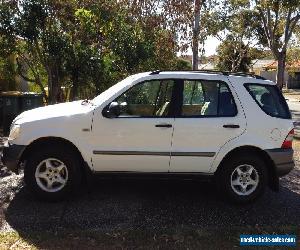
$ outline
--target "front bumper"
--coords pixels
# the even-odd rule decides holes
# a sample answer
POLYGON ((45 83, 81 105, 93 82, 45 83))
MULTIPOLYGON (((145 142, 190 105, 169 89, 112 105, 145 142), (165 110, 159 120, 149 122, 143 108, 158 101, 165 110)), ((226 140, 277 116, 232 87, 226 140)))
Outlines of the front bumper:
POLYGON ((295 165, 293 159, 293 149, 283 149, 279 148, 277 149, 272 149, 266 150, 266 151, 274 163, 277 175, 279 177, 287 174, 293 169, 295 165))
POLYGON ((1 160, 4 165, 10 170, 16 173, 18 172, 19 165, 22 154, 24 151, 26 146, 22 145, 18 145, 10 144, 7 142, 6 142, 3 148, 3 150, 1 156, 1 160))

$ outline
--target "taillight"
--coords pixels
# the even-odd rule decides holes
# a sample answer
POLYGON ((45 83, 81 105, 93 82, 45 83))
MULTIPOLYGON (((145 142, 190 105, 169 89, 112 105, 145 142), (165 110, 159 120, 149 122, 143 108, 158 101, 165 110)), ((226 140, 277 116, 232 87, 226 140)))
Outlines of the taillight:
POLYGON ((292 143, 294 135, 294 129, 292 129, 288 134, 283 143, 282 144, 281 148, 283 148, 287 149, 292 148, 292 143))

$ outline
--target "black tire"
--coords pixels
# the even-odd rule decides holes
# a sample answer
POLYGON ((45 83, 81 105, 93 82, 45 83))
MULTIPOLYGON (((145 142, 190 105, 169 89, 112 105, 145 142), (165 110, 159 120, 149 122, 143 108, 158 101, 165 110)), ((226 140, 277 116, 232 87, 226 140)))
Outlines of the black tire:
POLYGON ((81 183, 82 177, 80 166, 82 161, 77 153, 71 148, 67 145, 58 145, 50 144, 52 145, 43 146, 31 151, 32 152, 27 158, 26 164, 24 170, 24 180, 26 185, 30 190, 38 199, 46 201, 60 201, 70 197, 77 190, 81 183), (68 174, 68 178, 65 185, 61 190, 54 192, 48 192, 44 190, 39 186, 35 177, 35 173, 38 166, 41 162, 50 158, 54 158, 62 162, 66 166, 68 174))
POLYGON ((264 192, 267 182, 267 173, 265 163, 260 157, 254 154, 240 153, 233 156, 225 161, 217 172, 216 179, 219 192, 223 197, 225 197, 234 203, 245 204, 253 201, 260 197, 264 192), (236 193, 231 185, 231 178, 234 171, 237 167, 242 165, 251 165, 255 169, 258 176, 258 183, 256 187, 253 192, 248 195, 240 195, 236 193))

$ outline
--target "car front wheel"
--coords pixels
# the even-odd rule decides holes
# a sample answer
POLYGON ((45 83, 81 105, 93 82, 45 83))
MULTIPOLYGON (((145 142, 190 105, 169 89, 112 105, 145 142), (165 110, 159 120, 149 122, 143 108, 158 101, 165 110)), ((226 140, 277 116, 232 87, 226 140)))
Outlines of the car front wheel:
POLYGON ((78 188, 81 180, 80 161, 75 153, 67 147, 59 146, 46 147, 35 151, 28 158, 24 172, 24 179, 26 184, 29 188, 39 199, 53 201, 65 199, 67 197, 78 188))

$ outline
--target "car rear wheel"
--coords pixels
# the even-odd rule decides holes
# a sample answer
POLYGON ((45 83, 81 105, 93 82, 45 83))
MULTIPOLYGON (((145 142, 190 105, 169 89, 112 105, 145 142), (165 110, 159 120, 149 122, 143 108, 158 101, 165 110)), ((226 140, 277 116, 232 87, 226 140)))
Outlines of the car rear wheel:
POLYGON ((53 201, 61 200, 67 197, 77 189, 81 181, 80 160, 76 153, 68 147, 58 146, 53 146, 51 147, 47 147, 34 151, 33 154, 29 155, 24 172, 24 179, 26 184, 29 188, 39 199, 53 201))
POLYGON ((246 203, 252 201, 256 199, 263 194, 266 186, 267 180, 267 173, 264 161, 259 157, 255 155, 242 153, 242 154, 233 156, 222 164, 220 171, 217 172, 217 180, 220 191, 228 198, 232 201, 238 203, 246 203))

